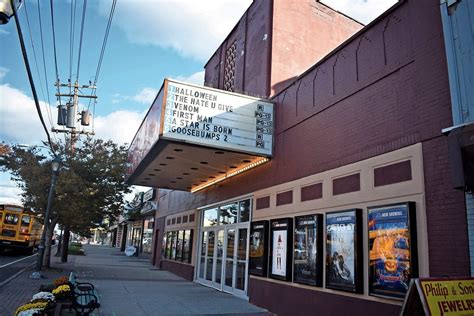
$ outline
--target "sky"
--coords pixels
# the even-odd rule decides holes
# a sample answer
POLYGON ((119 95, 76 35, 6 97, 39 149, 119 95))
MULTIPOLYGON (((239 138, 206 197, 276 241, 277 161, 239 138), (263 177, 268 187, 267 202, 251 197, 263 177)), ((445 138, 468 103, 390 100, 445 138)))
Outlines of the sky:
MULTIPOLYGON (((80 109, 88 109, 94 112, 93 125, 85 130, 94 130, 96 137, 113 140, 121 145, 130 143, 165 78, 172 78, 196 84, 204 84, 204 65, 235 25, 253 0, 118 0, 97 82, 97 102, 95 106, 86 99, 80 99, 80 109)), ((61 83, 67 83, 68 77, 82 85, 94 82, 107 23, 113 0, 87 1, 83 28, 81 22, 85 0, 57 0, 53 3, 58 73, 61 83), (81 28, 83 41, 80 46, 81 28), (74 26, 71 33, 71 20, 74 26)), ((35 108, 13 18, 8 24, 0 26, 0 142, 10 144, 39 145, 46 137, 35 108)), ((56 78, 50 7, 49 1, 27 0, 19 11, 20 22, 42 112, 48 129, 55 125, 57 114, 54 82, 56 78)), ((363 23, 367 24, 395 3, 397 0, 321 0, 327 5, 363 23)), ((0 173, 0 203, 20 203, 20 191, 7 173, 0 173)), ((53 139, 64 139, 64 134, 52 134, 53 139)), ((133 192, 142 191, 149 188, 136 187, 133 192)), ((90 90, 82 89, 81 93, 90 94, 90 90)))

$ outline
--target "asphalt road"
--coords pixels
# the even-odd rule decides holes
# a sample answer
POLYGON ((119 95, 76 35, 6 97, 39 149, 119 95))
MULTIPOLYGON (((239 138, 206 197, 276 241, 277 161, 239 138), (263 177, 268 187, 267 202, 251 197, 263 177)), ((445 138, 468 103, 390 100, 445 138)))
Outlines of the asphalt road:
POLYGON ((4 252, 0 254, 0 286, 7 280, 25 268, 33 264, 36 260, 37 254, 31 255, 27 255, 20 253, 22 252, 17 252, 9 250, 5 250, 4 252))

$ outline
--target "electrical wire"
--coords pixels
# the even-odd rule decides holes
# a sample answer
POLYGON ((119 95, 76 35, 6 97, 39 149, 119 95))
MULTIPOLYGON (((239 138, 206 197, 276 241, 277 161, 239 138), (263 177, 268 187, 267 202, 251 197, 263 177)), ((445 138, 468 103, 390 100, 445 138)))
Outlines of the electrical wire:
MULTIPOLYGON (((34 59, 37 73, 40 84, 40 88, 42 93, 43 99, 44 100, 48 99, 49 101, 49 95, 48 93, 48 98, 45 97, 45 93, 43 87, 43 83, 42 78, 40 74, 39 68, 37 60, 36 50, 34 45, 33 36, 30 25, 27 5, 25 0, 25 14, 27 22, 27 26, 29 31, 30 36, 30 40, 33 52, 34 59)), ((52 114, 51 114, 48 103, 45 107, 48 118, 49 121, 51 126, 53 126, 52 114)))
POLYGON ((30 67, 26 50, 22 33, 19 19, 15 5, 13 0, 10 0, 11 6, 13 10, 13 14, 15 18, 15 22, 22 52, 23 58, 27 72, 28 77, 34 100, 38 115, 43 126, 45 132, 53 155, 57 158, 57 155, 51 140, 51 138, 43 118, 39 104, 39 102, 30 67))
MULTIPOLYGON (((60 81, 59 77, 58 64, 57 59, 56 42, 55 29, 54 20, 53 1, 54 0, 50 0, 50 6, 51 20, 51 24, 53 40, 54 58, 55 65, 56 81, 57 89, 57 93, 60 94, 60 90, 59 85, 60 81)), ((59 95, 57 98, 60 106, 61 104, 61 98, 59 95)))
POLYGON ((38 16, 40 31, 41 44, 42 52, 43 67, 44 71, 46 87, 46 92, 48 103, 46 107, 48 113, 50 118, 51 127, 53 128, 54 126, 52 114, 51 109, 51 104, 49 90, 48 88, 49 86, 48 78, 46 69, 46 65, 44 47, 44 41, 43 34, 42 21, 40 9, 40 2, 41 1, 37 0, 38 12, 38 16))
POLYGON ((112 21, 116 5, 117 0, 113 0, 112 6, 109 15, 109 17, 106 29, 102 46, 98 64, 94 81, 94 86, 98 80, 99 74, 101 67, 105 51, 112 21))
MULTIPOLYGON (((113 1, 109 15, 108 21, 103 41, 100 55, 97 67, 94 81, 93 85, 94 87, 91 94, 92 96, 96 96, 96 86, 101 68, 102 63, 105 52, 106 47, 110 30, 111 26, 117 1, 118 0, 113 0, 113 1)), ((92 98, 89 101, 89 102, 87 110, 89 110, 91 104, 92 98)), ((94 112, 95 110, 96 100, 94 103, 94 112)))
POLYGON ((85 20, 87 5, 87 0, 84 0, 83 5, 83 9, 81 26, 80 37, 79 46, 78 59, 76 77, 76 82, 78 82, 79 78, 79 74, 81 58, 82 45, 83 41, 83 34, 84 30, 85 20))
POLYGON ((69 94, 73 93, 72 92, 72 85, 71 87, 72 81, 72 68, 74 56, 74 46, 75 28, 75 24, 76 8, 77 2, 78 1, 75 0, 71 1, 71 14, 70 21, 71 19, 70 30, 70 53, 69 74, 69 94))

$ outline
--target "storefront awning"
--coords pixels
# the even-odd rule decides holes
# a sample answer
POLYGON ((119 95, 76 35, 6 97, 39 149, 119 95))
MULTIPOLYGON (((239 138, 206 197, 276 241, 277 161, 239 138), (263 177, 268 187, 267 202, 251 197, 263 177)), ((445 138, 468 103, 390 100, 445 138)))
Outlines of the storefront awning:
POLYGON ((127 183, 138 185, 195 192, 266 162, 273 156, 274 106, 269 101, 229 92, 185 83, 173 80, 166 79, 141 125, 129 149, 127 183))

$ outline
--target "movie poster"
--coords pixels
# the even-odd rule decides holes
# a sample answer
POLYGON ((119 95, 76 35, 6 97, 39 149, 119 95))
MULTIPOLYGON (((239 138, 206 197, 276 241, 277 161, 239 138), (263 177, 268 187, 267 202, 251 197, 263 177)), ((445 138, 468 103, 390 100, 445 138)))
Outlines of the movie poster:
POLYGON ((252 222, 251 227, 250 235, 249 252, 249 273, 253 275, 262 276, 267 276, 267 263, 268 253, 267 240, 266 236, 268 236, 268 221, 260 221, 258 222, 252 222))
POLYGON ((293 218, 281 218, 283 219, 271 220, 271 249, 270 277, 281 280, 291 280, 292 272, 291 266, 292 262, 292 243, 293 237, 292 228, 293 218))
POLYGON ((294 267, 294 282, 312 285, 321 285, 322 275, 322 251, 320 243, 322 242, 322 231, 321 227, 322 221, 322 215, 306 215, 306 216, 295 217, 294 244, 294 253, 293 257, 294 267))
POLYGON ((286 268, 287 252, 287 230, 277 230, 273 232, 273 249, 272 274, 284 277, 286 276, 287 266, 286 268))
POLYGON ((403 204, 384 206, 369 208, 368 213, 369 253, 369 288, 371 294, 403 298, 408 289, 411 277, 417 274, 417 268, 414 269, 413 264, 417 261, 412 257, 416 255, 411 241, 416 239, 414 232, 410 230, 410 216, 414 216, 414 204, 410 203, 403 203, 403 204))
POLYGON ((326 231, 327 235, 326 250, 326 287, 329 288, 353 292, 361 292, 360 271, 360 262, 361 257, 359 253, 360 219, 361 213, 360 209, 331 213, 326 214, 326 231))

